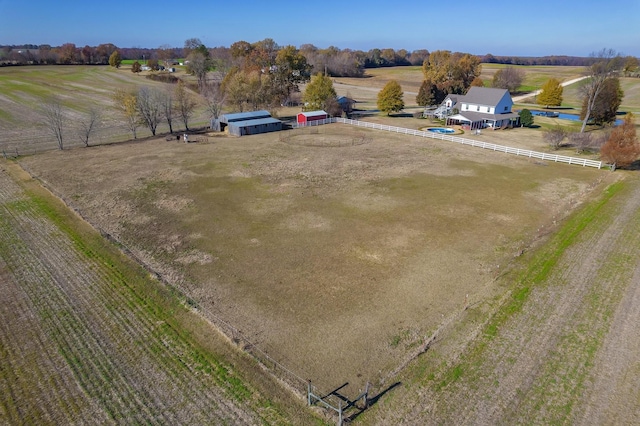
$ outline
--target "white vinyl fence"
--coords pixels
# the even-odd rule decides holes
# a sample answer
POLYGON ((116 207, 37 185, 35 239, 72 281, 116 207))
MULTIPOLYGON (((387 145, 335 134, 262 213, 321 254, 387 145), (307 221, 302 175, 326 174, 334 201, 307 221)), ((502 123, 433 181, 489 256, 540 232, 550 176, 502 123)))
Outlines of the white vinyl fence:
POLYGON ((403 134, 448 141, 480 148, 543 160, 595 168, 601 169, 603 165, 602 161, 598 161, 586 159, 553 154, 544 153, 494 144, 460 137, 451 135, 385 125, 363 121, 340 118, 326 118, 328 119, 312 121, 305 124, 298 124, 293 127, 305 127, 314 126, 332 123, 340 123, 403 134))

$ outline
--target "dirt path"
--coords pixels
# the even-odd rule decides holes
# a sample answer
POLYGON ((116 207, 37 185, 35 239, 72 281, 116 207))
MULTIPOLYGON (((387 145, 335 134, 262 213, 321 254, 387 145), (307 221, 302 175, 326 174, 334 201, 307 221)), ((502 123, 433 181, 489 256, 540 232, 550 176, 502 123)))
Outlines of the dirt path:
POLYGON ((231 395, 226 383, 227 367, 210 363, 154 314, 139 298, 123 285, 118 271, 112 269, 59 229, 0 167, 0 354, 2 358, 0 369, 0 423, 101 424, 256 424, 261 422, 253 411, 231 395))
MULTIPOLYGON (((529 98, 536 96, 542 92, 542 90, 536 90, 534 91, 523 95, 517 96, 512 98, 513 102, 518 103, 516 102, 521 102, 526 99, 529 98)), ((584 76, 578 78, 572 79, 561 83, 561 86, 564 87, 578 82, 586 78, 588 78, 584 76)))
POLYGON ((407 399, 403 399, 402 419, 391 410, 373 422, 377 424, 399 423, 404 424, 564 424, 635 424, 640 416, 640 337, 636 329, 640 321, 640 180, 634 177, 627 180, 627 187, 612 198, 595 213, 584 229, 579 229, 573 244, 566 249, 546 280, 531 287, 531 292, 521 311, 495 331, 495 337, 481 337, 472 354, 463 355, 463 361, 451 371, 460 377, 448 384, 431 383, 407 387, 407 399))

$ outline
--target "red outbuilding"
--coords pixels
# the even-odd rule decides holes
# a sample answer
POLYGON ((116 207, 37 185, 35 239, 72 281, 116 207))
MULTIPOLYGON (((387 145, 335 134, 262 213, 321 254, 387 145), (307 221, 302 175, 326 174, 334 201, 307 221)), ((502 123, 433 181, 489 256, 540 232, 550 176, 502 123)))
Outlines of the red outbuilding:
POLYGON ((309 124, 310 122, 327 119, 329 115, 325 111, 321 110, 317 111, 302 112, 297 114, 297 124, 309 124))

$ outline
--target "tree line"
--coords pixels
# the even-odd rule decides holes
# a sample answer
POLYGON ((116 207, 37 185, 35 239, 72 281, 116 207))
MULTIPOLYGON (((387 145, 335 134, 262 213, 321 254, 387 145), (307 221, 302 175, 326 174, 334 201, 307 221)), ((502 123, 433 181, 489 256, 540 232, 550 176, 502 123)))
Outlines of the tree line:
MULTIPOLYGON (((97 46, 77 46, 71 42, 59 46, 27 44, 21 45, 0 45, 0 65, 53 64, 108 64, 108 57, 117 49, 123 59, 144 61, 151 60, 163 61, 163 57, 184 58, 188 55, 188 47, 173 47, 165 44, 157 48, 117 47, 111 43, 101 44, 97 46)), ((404 49, 382 48, 374 48, 367 51, 340 48, 332 46, 323 49, 310 44, 302 44, 299 49, 316 71, 321 71, 333 76, 347 76, 356 77, 364 75, 364 69, 397 66, 421 66, 430 53, 428 49, 418 49, 411 51, 404 49)), ((474 55, 482 63, 492 63, 512 65, 538 65, 589 66, 593 58, 574 56, 556 55, 537 57, 515 56, 501 56, 488 53, 483 55, 474 55)), ((232 46, 207 48, 213 57, 221 58, 230 57, 232 46)))

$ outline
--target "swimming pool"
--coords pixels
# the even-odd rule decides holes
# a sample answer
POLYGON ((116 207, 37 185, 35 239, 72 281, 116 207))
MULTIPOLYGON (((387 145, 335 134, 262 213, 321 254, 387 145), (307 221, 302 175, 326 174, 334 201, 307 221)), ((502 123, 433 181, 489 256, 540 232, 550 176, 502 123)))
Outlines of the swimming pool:
POLYGON ((435 128, 428 128, 427 131, 435 133, 448 134, 454 133, 456 131, 455 130, 451 128, 446 128, 439 127, 435 128))

